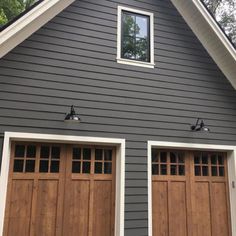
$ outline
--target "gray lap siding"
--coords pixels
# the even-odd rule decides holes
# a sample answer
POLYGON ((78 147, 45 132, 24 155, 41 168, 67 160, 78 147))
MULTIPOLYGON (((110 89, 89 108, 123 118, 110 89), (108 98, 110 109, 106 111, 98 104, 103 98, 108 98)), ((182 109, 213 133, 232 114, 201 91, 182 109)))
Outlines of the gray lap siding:
POLYGON ((5 131, 45 133, 71 135, 122 138, 126 140, 125 236, 141 236, 148 235, 147 153, 147 140, 206 143, 236 145, 236 92, 200 43, 169 0, 128 0, 106 1, 78 0, 0 60, 0 132, 1 136, 5 131), (155 68, 151 69, 120 64, 116 63, 117 41, 117 5, 127 6, 147 11, 154 12, 155 68), (71 104, 74 104, 83 121, 79 124, 66 124, 62 121, 71 104), (201 117, 210 128, 211 132, 207 134, 190 132, 190 123, 194 123, 197 117, 201 117))

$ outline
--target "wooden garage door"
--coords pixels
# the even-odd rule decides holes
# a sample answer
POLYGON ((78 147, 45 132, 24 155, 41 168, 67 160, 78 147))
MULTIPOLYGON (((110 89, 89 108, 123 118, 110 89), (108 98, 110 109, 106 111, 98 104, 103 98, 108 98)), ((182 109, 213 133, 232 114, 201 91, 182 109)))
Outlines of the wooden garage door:
POLYGON ((227 165, 226 154, 213 152, 194 152, 166 150, 162 150, 152 149, 152 192, 153 236, 227 236, 231 235, 230 218, 227 173, 227 165))
POLYGON ((114 235, 114 217, 115 183, 115 148, 108 147, 49 144, 25 143, 21 143, 17 142, 12 144, 9 178, 6 209, 5 213, 4 232, 4 236, 13 236, 17 235, 26 236, 30 235, 39 236, 69 235, 98 236, 109 236, 114 235))

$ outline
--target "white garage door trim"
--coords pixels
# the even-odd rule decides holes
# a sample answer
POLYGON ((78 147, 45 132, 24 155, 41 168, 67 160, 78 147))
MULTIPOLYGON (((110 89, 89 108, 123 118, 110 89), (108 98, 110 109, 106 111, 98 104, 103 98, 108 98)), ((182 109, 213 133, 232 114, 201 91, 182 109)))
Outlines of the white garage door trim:
POLYGON ((116 202, 115 211, 115 236, 124 236, 124 205, 125 183, 125 139, 102 138, 96 137, 71 136, 65 135, 57 135, 45 134, 29 133, 5 132, 4 137, 3 151, 2 158, 2 163, 0 175, 0 235, 4 234, 3 233, 4 218, 6 201, 7 188, 9 172, 10 155, 11 145, 11 141, 27 141, 48 142, 67 143, 92 144, 99 145, 103 144, 108 145, 112 145, 117 147, 116 160, 116 189, 115 204, 116 202))
POLYGON ((225 151, 227 152, 228 174, 230 202, 231 220, 232 236, 236 236, 236 185, 236 146, 220 145, 201 144, 191 143, 164 142, 160 141, 148 141, 148 152, 147 156, 148 162, 148 224, 149 236, 152 236, 152 168, 151 155, 151 151, 153 147, 160 148, 172 148, 179 149, 202 150, 206 150, 225 151))

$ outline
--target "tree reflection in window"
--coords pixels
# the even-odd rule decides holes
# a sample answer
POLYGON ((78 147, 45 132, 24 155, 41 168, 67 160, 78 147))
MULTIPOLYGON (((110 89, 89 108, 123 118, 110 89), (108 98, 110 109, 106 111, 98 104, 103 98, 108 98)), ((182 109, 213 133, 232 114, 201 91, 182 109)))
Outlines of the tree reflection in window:
POLYGON ((150 29, 150 21, 149 16, 141 15, 125 11, 122 11, 122 44, 121 57, 127 59, 142 61, 146 62, 150 62, 150 29))

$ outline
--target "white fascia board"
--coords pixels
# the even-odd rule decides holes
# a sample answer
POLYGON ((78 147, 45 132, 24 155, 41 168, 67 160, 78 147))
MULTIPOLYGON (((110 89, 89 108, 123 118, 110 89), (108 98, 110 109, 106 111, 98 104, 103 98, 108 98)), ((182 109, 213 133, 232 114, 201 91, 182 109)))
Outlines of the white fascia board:
POLYGON ((76 0, 45 0, 42 2, 20 18, 15 22, 1 32, 0 33, 0 58, 1 58, 15 47, 25 40, 27 38, 41 27, 58 14, 68 6, 76 0))
POLYGON ((227 38, 221 30, 215 21, 199 0, 171 0, 171 1, 180 13, 186 22, 198 38, 210 55, 235 89, 236 89, 236 51, 227 38))

